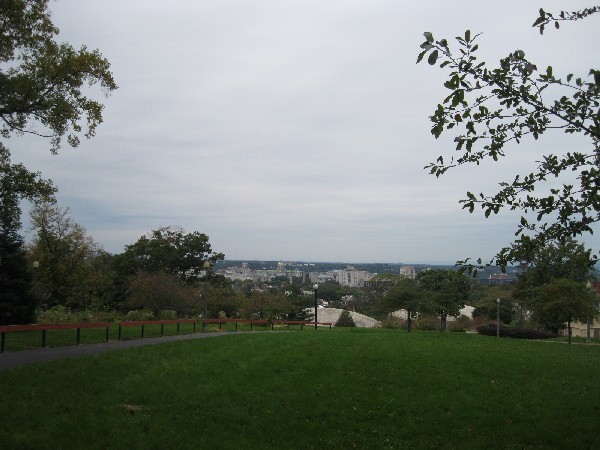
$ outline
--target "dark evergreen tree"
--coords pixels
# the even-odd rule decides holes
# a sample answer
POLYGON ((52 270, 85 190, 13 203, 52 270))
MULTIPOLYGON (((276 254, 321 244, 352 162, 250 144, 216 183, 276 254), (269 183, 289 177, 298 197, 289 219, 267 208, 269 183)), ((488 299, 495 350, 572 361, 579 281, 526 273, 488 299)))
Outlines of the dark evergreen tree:
POLYGON ((336 327, 356 327, 356 325, 349 311, 345 310, 343 310, 340 316, 335 324, 336 327))
POLYGON ((50 198, 55 190, 50 183, 41 179, 38 174, 27 171, 23 165, 10 163, 10 152, 0 143, 0 323, 4 324, 15 323, 24 323, 32 320, 35 307, 35 300, 32 289, 32 277, 27 262, 23 239, 18 233, 21 227, 21 214, 20 201, 24 199, 34 201, 50 198))
POLYGON ((29 323, 33 322, 35 315, 36 300, 34 296, 31 273, 28 268, 23 240, 16 232, 2 229, 0 233, 0 325, 29 323))

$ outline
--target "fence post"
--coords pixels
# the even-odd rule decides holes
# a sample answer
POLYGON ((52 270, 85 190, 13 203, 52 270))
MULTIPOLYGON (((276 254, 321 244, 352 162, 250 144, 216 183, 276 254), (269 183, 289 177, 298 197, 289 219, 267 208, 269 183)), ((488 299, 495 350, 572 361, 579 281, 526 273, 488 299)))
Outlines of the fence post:
POLYGON ((42 331, 42 347, 45 348, 46 344, 46 331, 44 328, 42 331))
POLYGON ((120 323, 119 322, 118 335, 118 339, 120 342, 122 334, 121 331, 122 333, 122 328, 120 323))
POLYGON ((109 338, 109 327, 106 327, 105 342, 108 342, 109 338))
POLYGON ((77 331, 77 345, 80 345, 80 330, 81 330, 78 326, 77 331))
POLYGON ((5 342, 6 336, 5 338, 5 333, 4 330, 1 334, 1 352, 4 352, 5 350, 5 342))
POLYGON ((141 338, 144 338, 144 324, 142 324, 141 327, 141 338))

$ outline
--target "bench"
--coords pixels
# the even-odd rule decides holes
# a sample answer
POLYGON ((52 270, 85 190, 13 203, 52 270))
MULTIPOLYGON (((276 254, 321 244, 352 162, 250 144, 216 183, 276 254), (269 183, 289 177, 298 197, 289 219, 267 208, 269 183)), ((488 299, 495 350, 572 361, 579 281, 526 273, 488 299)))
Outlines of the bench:
POLYGON ((67 329, 77 329, 77 345, 80 345, 81 329, 84 328, 106 328, 105 342, 108 342, 109 329, 112 324, 109 322, 96 322, 94 323, 78 323, 56 324, 36 324, 14 325, 8 325, 0 326, 1 337, 0 352, 5 352, 6 337, 6 333, 22 331, 42 331, 42 347, 46 346, 46 330, 67 329))
POLYGON ((246 324, 250 324, 251 331, 253 331, 253 325, 260 325, 265 327, 265 331, 268 325, 268 321, 263 319, 243 319, 229 318, 231 319, 223 318, 219 318, 217 319, 203 319, 203 332, 207 331, 206 330, 206 325, 212 323, 219 324, 219 331, 222 331, 222 325, 226 323, 235 323, 235 331, 238 331, 238 323, 246 324))
POLYGON ((119 328, 118 331, 118 339, 121 340, 122 334, 122 327, 126 327, 141 326, 141 338, 144 338, 144 329, 145 325, 161 325, 161 331, 160 335, 163 336, 165 324, 177 324, 177 333, 179 333, 181 323, 189 323, 193 324, 193 331, 196 332, 196 325, 197 321, 194 319, 174 319, 172 320, 154 320, 132 321, 122 321, 118 323, 119 328))

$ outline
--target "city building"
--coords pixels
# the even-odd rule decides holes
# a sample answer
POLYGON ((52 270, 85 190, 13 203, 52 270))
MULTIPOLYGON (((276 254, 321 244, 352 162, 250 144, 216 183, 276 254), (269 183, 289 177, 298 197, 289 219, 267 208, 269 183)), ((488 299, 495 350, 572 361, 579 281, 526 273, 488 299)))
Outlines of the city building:
POLYGON ((357 270, 352 266, 347 266, 347 269, 333 271, 334 273, 335 279, 340 285, 350 287, 364 287, 366 282, 368 282, 373 276, 370 272, 357 270))
POLYGON ((399 271, 399 275, 413 279, 417 278, 416 277, 416 271, 414 266, 402 266, 399 271))

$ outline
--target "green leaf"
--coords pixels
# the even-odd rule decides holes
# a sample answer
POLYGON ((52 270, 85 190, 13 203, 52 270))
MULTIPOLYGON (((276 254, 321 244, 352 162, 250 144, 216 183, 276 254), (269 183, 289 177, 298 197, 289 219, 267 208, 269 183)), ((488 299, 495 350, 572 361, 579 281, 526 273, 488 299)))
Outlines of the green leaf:
POLYGON ((470 30, 466 30, 465 35, 465 41, 468 42, 471 40, 471 34, 470 30))
POLYGON ((435 65, 437 61, 438 57, 438 50, 434 50, 429 56, 428 59, 428 63, 431 65, 435 65))
POLYGON ((427 42, 432 43, 434 42, 434 40, 433 36, 431 32, 424 32, 424 37, 426 38, 427 42))
POLYGON ((532 27, 535 27, 539 25, 546 20, 542 17, 537 17, 539 18, 533 23, 532 27))
POLYGON ((419 54, 418 57, 417 61, 416 62, 417 64, 421 62, 424 56, 427 52, 427 50, 425 50, 419 54))

